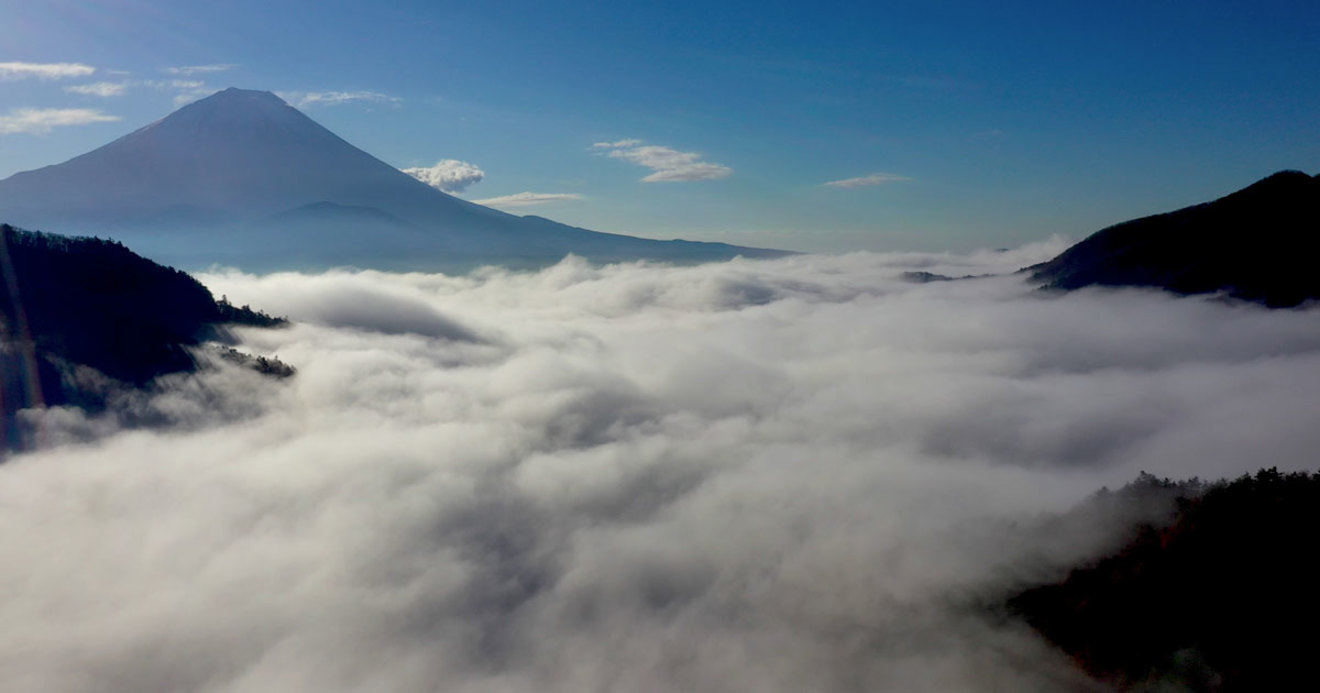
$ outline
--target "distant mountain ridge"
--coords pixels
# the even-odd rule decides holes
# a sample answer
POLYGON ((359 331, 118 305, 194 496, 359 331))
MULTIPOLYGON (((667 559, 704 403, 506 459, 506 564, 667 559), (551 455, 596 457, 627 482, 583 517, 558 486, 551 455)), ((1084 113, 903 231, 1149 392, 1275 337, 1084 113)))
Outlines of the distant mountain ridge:
POLYGON ((1273 307, 1289 307, 1320 298, 1320 273, 1314 268, 1320 245, 1320 176, 1313 177, 1298 171, 1281 171, 1223 198, 1171 212, 1124 222, 1097 232, 1048 261, 1025 269, 1031 280, 1051 289, 1070 290, 1091 286, 1154 286, 1179 294, 1220 293, 1273 307))
POLYGON ((700 261, 726 259, 739 255, 765 257, 788 253, 714 243, 662 241, 589 231, 534 217, 520 217, 446 195, 358 149, 269 92, 230 88, 198 101, 102 147, 59 164, 16 174, 0 182, 0 218, 25 227, 60 232, 109 234, 158 259, 205 265, 216 261, 259 269, 340 264, 417 268, 507 260, 514 264, 551 264, 569 252, 602 261, 645 259, 700 261))

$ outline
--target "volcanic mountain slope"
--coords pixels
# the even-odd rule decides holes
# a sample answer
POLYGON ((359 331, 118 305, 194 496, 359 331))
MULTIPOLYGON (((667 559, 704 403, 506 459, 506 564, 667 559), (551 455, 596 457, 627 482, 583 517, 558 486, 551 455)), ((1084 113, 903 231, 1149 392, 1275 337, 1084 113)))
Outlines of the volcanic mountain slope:
POLYGON ((1282 171, 1220 199, 1168 213, 1132 220, 1101 230, 1047 262, 1024 269, 1036 281, 1051 289, 1071 290, 1093 285, 1158 287, 1180 294, 1223 292, 1232 297, 1276 307, 1291 307, 1320 297, 1320 274, 1313 268, 1320 246, 1320 178, 1296 171, 1282 171))
POLYGON ((728 259, 738 255, 764 257, 786 253, 712 243, 661 241, 594 232, 535 217, 519 217, 452 197, 419 181, 344 141, 271 93, 230 88, 177 110, 167 117, 93 151, 60 164, 16 174, 0 182, 0 218, 26 227, 65 232, 110 234, 155 258, 189 266, 222 262, 261 269, 352 264, 390 269, 425 269, 485 262, 532 266, 553 263, 569 252, 600 261, 654 259, 688 262, 728 259))

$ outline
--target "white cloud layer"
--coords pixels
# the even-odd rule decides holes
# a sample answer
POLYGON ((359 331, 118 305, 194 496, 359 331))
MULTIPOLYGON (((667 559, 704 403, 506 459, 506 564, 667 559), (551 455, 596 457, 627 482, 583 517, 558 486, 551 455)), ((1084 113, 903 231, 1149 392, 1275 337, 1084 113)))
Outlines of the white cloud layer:
POLYGON ((303 321, 284 331, 241 331, 246 348, 295 363, 299 375, 280 383, 230 369, 169 383, 144 403, 175 423, 163 430, 120 431, 62 410, 40 417, 51 440, 100 432, 97 440, 19 456, 0 466, 0 665, 9 688, 60 693, 180 690, 456 691, 1081 691, 1068 661, 1025 628, 982 613, 976 604, 1103 546, 1103 532, 1038 526, 1034 518, 1147 470, 1160 475, 1215 477, 1260 467, 1313 468, 1320 439, 1313 406, 1320 384, 1320 326, 1314 311, 1275 311, 1134 291, 1084 291, 1057 298, 1038 297, 1016 276, 917 285, 899 280, 906 269, 957 275, 1010 271, 1060 250, 1054 242, 1006 253, 810 256, 675 268, 646 264, 595 268, 574 259, 535 274, 488 270, 466 277, 349 273, 204 276, 215 293, 303 321))
POLYGON ((373 91, 335 91, 313 92, 298 92, 276 92, 279 96, 292 105, 299 108, 322 106, 333 106, 356 102, 373 103, 396 105, 402 102, 400 98, 373 91))
POLYGON ((621 159, 655 171, 640 180, 647 182, 687 182, 722 179, 732 174, 734 170, 724 165, 702 161, 702 154, 695 152, 682 152, 669 147, 643 144, 641 139, 627 139, 614 142, 599 142, 592 145, 591 149, 608 150, 608 156, 621 159))
POLYGON ((97 72, 95 67, 79 63, 39 63, 17 62, 0 62, 0 80, 12 80, 30 78, 34 78, 46 80, 89 76, 97 72))
POLYGON ((123 82, 98 82, 89 84, 68 86, 64 88, 66 92, 85 95, 104 97, 110 97, 122 95, 126 91, 128 84, 123 82))
POLYGON ((10 110, 8 115, 0 117, 0 135, 21 133, 32 134, 45 134, 57 127, 84 125, 101 122, 119 121, 120 117, 103 113, 96 109, 75 108, 67 109, 52 109, 19 108, 10 110))
POLYGON ((553 202, 582 200, 582 195, 575 193, 548 193, 520 192, 520 193, 477 200, 472 201, 478 204, 499 208, 517 208, 540 205, 553 202))
POLYGON ((400 169, 404 172, 431 186, 448 193, 460 193, 472 185, 481 182, 486 175, 484 171, 474 164, 454 159, 444 159, 429 167, 417 167, 400 169))
POLYGON ((827 182, 822 185, 849 189, 911 180, 909 178, 895 174, 880 172, 858 177, 827 182))

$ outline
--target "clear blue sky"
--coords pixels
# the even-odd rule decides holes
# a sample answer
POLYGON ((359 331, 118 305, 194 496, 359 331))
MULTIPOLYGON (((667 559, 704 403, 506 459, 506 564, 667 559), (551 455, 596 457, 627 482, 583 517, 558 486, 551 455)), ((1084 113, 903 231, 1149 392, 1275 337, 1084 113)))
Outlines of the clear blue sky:
POLYGON ((522 193, 562 197, 508 211, 539 214, 596 230, 819 250, 962 249, 1013 245, 1058 233, 1078 238, 1107 224, 1216 197, 1282 168, 1320 171, 1320 1, 973 2, 962 0, 911 2, 393 2, 382 8, 363 2, 44 0, 0 5, 0 176, 65 160, 164 116, 178 104, 228 85, 276 91, 350 142, 400 168, 429 166, 443 159, 461 159, 485 171, 485 178, 459 194, 475 201, 522 193), (593 149, 594 142, 643 141, 593 149))

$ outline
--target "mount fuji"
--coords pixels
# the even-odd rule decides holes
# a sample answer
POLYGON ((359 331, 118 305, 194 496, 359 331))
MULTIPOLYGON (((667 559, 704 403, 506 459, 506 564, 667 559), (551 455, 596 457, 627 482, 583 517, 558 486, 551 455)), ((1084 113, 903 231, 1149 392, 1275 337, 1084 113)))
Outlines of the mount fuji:
POLYGON ((341 139, 272 93, 230 88, 183 107, 166 117, 95 150, 59 164, 16 174, 0 182, 0 221, 53 232, 110 235, 154 259, 185 267, 202 267, 217 263, 258 271, 351 265, 394 270, 457 270, 488 263, 517 267, 548 266, 570 253, 601 262, 649 259, 683 263, 789 254, 782 251, 678 240, 662 241, 586 230, 534 216, 517 216, 455 198, 421 182, 341 139))

